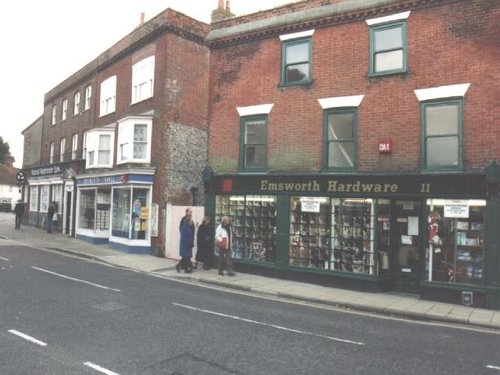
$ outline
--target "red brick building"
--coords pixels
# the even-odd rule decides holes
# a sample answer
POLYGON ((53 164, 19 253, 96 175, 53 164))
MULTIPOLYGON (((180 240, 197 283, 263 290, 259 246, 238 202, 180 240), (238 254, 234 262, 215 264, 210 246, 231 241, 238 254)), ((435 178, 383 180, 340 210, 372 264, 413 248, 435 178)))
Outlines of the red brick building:
POLYGON ((499 179, 500 140, 498 100, 500 96, 498 24, 500 5, 496 1, 423 0, 349 1, 308 0, 246 16, 214 22, 206 40, 210 47, 209 166, 204 175, 209 191, 207 207, 217 220, 230 214, 234 228, 234 255, 240 266, 296 276, 369 289, 394 289, 459 302, 461 298, 477 305, 500 307, 500 237, 497 232, 500 215, 499 179))
POLYGON ((64 232, 95 243, 109 243, 111 247, 130 252, 165 254, 166 208, 168 204, 179 205, 203 204, 201 172, 206 162, 208 75, 209 49, 204 45, 209 26, 168 8, 146 23, 139 25, 136 29, 45 95, 43 120, 41 164, 31 169, 29 175, 29 223, 42 226, 50 202, 55 201, 58 206, 58 228, 64 232))

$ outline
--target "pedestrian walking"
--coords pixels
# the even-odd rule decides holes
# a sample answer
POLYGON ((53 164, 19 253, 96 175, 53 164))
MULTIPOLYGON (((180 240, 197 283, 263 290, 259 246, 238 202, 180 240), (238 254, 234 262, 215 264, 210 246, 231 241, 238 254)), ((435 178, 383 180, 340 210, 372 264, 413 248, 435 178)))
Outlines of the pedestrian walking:
POLYGON ((181 271, 179 270, 182 269, 187 273, 191 273, 193 267, 191 261, 192 253, 192 249, 194 246, 194 231, 192 225, 192 219, 189 217, 184 220, 184 221, 181 227, 180 236, 179 254, 181 258, 180 262, 176 266, 177 273, 181 271))
POLYGON ((208 270, 212 267, 214 250, 213 230, 210 225, 210 219, 207 215, 203 219, 202 224, 198 227, 197 236, 197 251, 195 259, 196 260, 194 268, 196 269, 199 262, 203 263, 203 269, 208 270))
POLYGON ((230 220, 228 216, 223 216, 221 224, 217 227, 215 235, 215 239, 219 252, 218 267, 218 271, 219 275, 224 275, 224 268, 227 268, 227 276, 234 276, 232 260, 232 251, 231 247, 232 239, 232 231, 230 223, 230 220))
POLYGON ((56 212, 56 201, 55 203, 54 201, 50 203, 47 213, 47 218, 46 222, 47 228, 47 233, 52 233, 52 229, 54 216, 56 212))
POLYGON ((185 216, 183 217, 182 218, 179 224, 179 231, 181 231, 182 226, 186 220, 187 218, 191 219, 191 226, 194 233, 195 227, 195 225, 193 221, 192 220, 192 209, 191 207, 187 207, 185 211, 185 216))
POLYGON ((15 217, 15 229, 19 230, 21 226, 23 214, 24 214, 25 208, 24 203, 19 199, 16 204, 14 209, 15 217))

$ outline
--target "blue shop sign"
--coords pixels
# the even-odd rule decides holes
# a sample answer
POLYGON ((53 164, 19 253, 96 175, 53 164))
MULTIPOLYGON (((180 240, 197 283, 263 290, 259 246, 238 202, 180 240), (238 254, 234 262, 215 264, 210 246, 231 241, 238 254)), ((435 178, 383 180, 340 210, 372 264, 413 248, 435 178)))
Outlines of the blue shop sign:
POLYGON ((125 175, 102 176, 96 177, 76 178, 76 185, 81 186, 111 185, 131 183, 153 184, 154 175, 143 175, 123 174, 125 175))

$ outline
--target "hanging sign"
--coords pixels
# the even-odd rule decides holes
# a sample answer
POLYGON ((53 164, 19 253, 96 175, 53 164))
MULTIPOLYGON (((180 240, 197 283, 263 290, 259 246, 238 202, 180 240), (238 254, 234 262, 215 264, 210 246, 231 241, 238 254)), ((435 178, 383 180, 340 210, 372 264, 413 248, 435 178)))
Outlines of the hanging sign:
POLYGON ((453 218, 469 218, 469 208, 467 200, 446 200, 444 206, 444 217, 453 218))

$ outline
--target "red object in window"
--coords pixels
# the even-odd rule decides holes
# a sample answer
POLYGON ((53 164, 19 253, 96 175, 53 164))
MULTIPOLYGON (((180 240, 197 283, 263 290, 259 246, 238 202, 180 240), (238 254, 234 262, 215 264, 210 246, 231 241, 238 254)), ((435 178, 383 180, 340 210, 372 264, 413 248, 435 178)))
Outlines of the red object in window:
POLYGON ((232 192, 233 182, 232 178, 226 178, 223 180, 222 187, 222 192, 232 192))
POLYGON ((382 153, 390 153, 392 150, 392 140, 390 139, 381 139, 383 140, 379 140, 379 152, 382 153))

